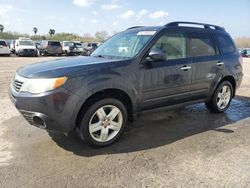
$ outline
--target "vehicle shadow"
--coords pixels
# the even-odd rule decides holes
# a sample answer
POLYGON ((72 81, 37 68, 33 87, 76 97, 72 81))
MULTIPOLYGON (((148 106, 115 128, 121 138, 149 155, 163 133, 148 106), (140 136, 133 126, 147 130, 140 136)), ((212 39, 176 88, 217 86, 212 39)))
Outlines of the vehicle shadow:
POLYGON ((247 118, 250 117, 250 97, 237 96, 233 101, 226 113, 216 114, 209 113, 206 109, 204 104, 193 105, 171 111, 168 111, 142 115, 139 119, 130 126, 119 141, 107 147, 97 149, 88 146, 75 135, 67 137, 61 134, 50 132, 49 134, 54 141, 61 147, 77 155, 89 157, 99 155, 108 154, 125 153, 151 149, 172 143, 187 137, 207 131, 212 130, 228 134, 235 132, 222 126, 234 123, 247 118))

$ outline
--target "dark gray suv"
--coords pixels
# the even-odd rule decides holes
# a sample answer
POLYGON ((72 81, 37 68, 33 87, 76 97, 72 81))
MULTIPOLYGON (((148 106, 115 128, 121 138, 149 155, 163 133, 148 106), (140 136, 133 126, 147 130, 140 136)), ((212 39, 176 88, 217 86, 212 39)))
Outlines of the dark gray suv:
POLYGON ((175 22, 159 27, 134 27, 115 35, 103 44, 88 57, 76 57, 30 65, 22 68, 17 71, 11 85, 10 96, 16 107, 29 123, 41 128, 67 133, 73 130, 77 129, 83 139, 89 144, 96 146, 105 146, 112 143, 121 136, 128 121, 134 121, 141 112, 166 107, 167 108, 204 102, 211 112, 218 113, 226 111, 242 80, 242 59, 231 38, 224 28, 214 25, 186 22, 175 22))

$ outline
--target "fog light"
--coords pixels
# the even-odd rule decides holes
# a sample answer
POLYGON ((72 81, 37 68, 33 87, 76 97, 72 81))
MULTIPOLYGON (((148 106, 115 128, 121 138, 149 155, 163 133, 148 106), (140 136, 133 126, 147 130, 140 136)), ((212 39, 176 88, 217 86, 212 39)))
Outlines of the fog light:
POLYGON ((34 116, 33 119, 34 125, 40 128, 45 129, 46 127, 45 121, 41 118, 37 116, 34 116))

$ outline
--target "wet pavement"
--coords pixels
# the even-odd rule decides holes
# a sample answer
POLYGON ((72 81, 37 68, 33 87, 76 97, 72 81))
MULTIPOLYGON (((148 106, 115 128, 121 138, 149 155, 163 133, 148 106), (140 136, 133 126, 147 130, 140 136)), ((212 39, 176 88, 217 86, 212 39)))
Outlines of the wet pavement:
POLYGON ((133 125, 132 124, 118 142, 106 148, 96 149, 89 147, 73 134, 68 137, 57 133, 50 133, 29 125, 13 106, 7 96, 8 87, 12 73, 19 67, 26 64, 53 58, 54 57, 40 58, 10 58, 0 57, 0 183, 0 187, 250 187, 250 83, 250 59, 244 59, 244 70, 245 76, 241 87, 227 112, 223 114, 212 114, 207 111, 204 104, 193 105, 174 110, 142 115, 133 125))

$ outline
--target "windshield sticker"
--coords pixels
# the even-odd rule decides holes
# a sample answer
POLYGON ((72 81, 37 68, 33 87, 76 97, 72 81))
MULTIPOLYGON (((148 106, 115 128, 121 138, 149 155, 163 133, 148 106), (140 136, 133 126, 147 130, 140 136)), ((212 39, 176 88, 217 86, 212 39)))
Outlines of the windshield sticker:
POLYGON ((155 34, 157 32, 155 31, 141 31, 136 34, 138 35, 147 35, 148 36, 149 35, 150 36, 155 34))

